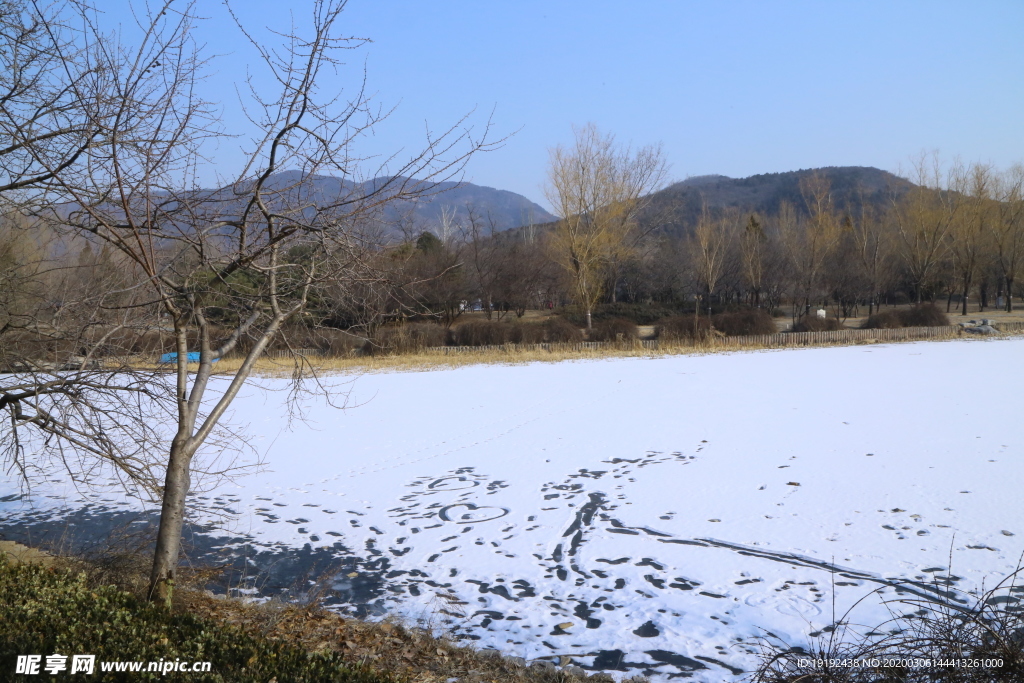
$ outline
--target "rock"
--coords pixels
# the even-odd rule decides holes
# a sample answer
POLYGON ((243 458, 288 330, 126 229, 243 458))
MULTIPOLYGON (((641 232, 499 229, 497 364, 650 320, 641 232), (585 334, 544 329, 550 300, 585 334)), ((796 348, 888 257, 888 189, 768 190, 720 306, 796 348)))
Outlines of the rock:
POLYGON ((563 674, 583 679, 586 679, 587 677, 586 671, 580 667, 574 665, 570 665, 562 668, 563 674))
POLYGON ((534 669, 545 671, 554 671, 556 667, 554 663, 548 660, 538 659, 531 662, 529 666, 534 669))
POLYGON ((601 672, 595 673, 588 677, 588 681, 592 681, 595 683, 615 683, 615 678, 609 674, 601 672))
POLYGON ((512 664, 520 666, 525 667, 527 663, 525 658, 514 656, 506 657, 506 661, 512 664))

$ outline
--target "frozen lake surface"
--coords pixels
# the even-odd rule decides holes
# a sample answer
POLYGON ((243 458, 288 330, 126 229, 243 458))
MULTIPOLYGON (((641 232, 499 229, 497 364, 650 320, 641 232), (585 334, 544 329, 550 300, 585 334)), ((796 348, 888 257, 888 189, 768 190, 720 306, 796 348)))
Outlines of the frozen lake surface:
MULTIPOLYGON (((294 594, 313 581, 335 609, 363 614, 397 614, 527 659, 568 655, 582 666, 704 681, 727 680, 756 666, 757 639, 769 632, 797 646, 828 627, 856 601, 880 588, 857 608, 854 621, 874 625, 911 608, 882 601, 906 597, 968 601, 969 591, 992 586, 1016 568, 1024 547, 1024 441, 1021 428, 1024 340, 1003 339, 464 368, 444 371, 370 374, 346 385, 349 407, 341 411, 315 399, 304 403, 303 421, 287 421, 285 381, 261 380, 236 401, 234 422, 244 425, 265 462, 264 470, 196 493, 192 502, 206 506, 193 528, 198 557, 249 558, 255 589, 268 593, 290 585, 294 594)), ((36 485, 28 499, 10 475, 0 487, 0 535, 15 538, 68 525, 112 524, 141 507, 112 488, 90 501, 57 476, 36 485)))

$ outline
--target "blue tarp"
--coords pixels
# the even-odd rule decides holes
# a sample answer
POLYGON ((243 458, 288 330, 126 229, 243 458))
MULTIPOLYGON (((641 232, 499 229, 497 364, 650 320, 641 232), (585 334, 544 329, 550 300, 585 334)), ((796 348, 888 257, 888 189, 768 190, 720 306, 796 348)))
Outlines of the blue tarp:
MULTIPOLYGON (((166 363, 177 363, 178 353, 165 353, 159 358, 159 363, 163 364, 166 363)), ((192 363, 200 363, 200 352, 187 352, 187 362, 192 363)), ((218 359, 214 359, 213 362, 217 362, 218 359)))

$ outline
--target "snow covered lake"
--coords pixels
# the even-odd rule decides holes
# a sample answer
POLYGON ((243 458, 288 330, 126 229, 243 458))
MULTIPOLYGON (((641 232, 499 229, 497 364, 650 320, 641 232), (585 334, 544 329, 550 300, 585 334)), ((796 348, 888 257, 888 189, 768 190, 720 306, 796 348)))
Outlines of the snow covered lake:
MULTIPOLYGON (((236 403, 234 422, 246 427, 265 464, 262 472, 214 485, 192 499, 206 508, 194 527, 199 557, 250 558, 254 591, 325 589, 327 603, 342 611, 394 615, 453 630, 478 645, 529 659, 568 656, 581 666, 703 681, 729 680, 756 666, 757 639, 769 632, 797 646, 829 626, 855 602, 879 588, 853 612, 861 624, 879 624, 903 608, 884 599, 969 600, 967 592, 995 584, 1016 569, 1024 548, 1024 440, 1021 429, 1024 339, 1001 339, 465 368, 427 372, 384 373, 344 379, 348 408, 341 411, 315 399, 304 403, 304 422, 287 419, 285 380, 259 380, 236 403)), ((23 498, 12 472, 0 485, 0 536, 21 540, 72 520, 80 527, 123 518, 139 505, 112 490, 88 500, 55 476, 23 498)))

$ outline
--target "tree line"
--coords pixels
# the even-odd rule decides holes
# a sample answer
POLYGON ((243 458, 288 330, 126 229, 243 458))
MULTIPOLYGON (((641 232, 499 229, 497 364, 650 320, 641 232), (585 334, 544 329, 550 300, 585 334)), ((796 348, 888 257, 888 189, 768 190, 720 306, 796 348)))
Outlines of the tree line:
MULTIPOLYGON (((614 139, 590 126, 578 129, 574 148, 552 150, 547 197, 566 219, 498 233, 482 212, 470 206, 463 221, 444 220, 440 229, 410 233, 401 244, 381 247, 377 258, 388 263, 392 274, 378 283, 397 284, 389 305, 372 312, 375 321, 434 320, 450 328, 466 311, 479 310, 497 320, 532 309, 558 307, 585 328, 597 305, 629 317, 631 307, 707 313, 733 308, 757 308, 798 320, 820 306, 840 320, 874 314, 883 305, 934 302, 967 316, 968 308, 1014 310, 1014 300, 1024 295, 1017 277, 1024 262, 1024 166, 1001 171, 984 164, 942 166, 936 158, 918 158, 907 182, 892 186, 879 197, 857 189, 842 195, 834 191, 826 170, 807 173, 799 181, 800 201, 781 200, 776 211, 761 213, 702 205, 695 220, 681 222, 676 208, 652 201, 652 193, 664 177, 666 167, 656 146, 633 153, 615 146, 614 139)), ((338 318, 339 325, 358 327, 358 315, 338 318)))

